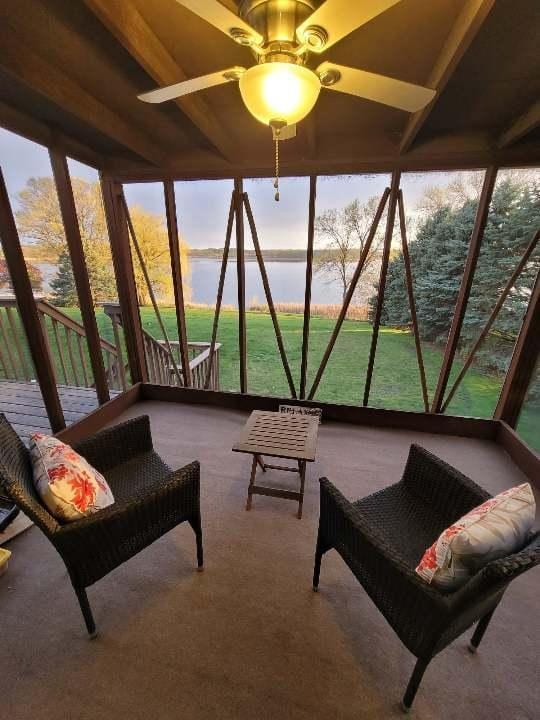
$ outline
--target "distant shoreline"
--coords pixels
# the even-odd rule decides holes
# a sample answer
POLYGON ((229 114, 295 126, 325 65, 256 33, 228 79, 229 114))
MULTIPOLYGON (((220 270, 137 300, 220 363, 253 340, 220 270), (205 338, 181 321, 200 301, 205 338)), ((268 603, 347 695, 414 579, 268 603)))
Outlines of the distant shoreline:
MULTIPOLYGON (((263 254, 265 261, 282 262, 306 262, 306 252, 301 249, 264 249, 263 254)), ((221 261, 223 256, 223 248, 208 248, 204 249, 188 248, 188 256, 192 259, 202 259, 217 260, 221 261)), ((246 249, 244 255, 246 261, 256 261, 257 258, 254 250, 246 249)), ((236 248, 231 248, 229 252, 229 260, 236 260, 236 248)))

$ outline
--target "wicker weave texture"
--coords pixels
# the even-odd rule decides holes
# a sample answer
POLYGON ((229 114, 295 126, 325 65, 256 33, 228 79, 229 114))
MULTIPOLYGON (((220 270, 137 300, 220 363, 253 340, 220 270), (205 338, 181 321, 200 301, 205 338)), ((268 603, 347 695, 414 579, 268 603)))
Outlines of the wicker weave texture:
POLYGON ((446 594, 427 584, 416 574, 415 568, 423 553, 451 523, 491 496, 472 481, 421 447, 412 444, 404 473, 400 482, 353 503, 349 502, 327 478, 320 480, 321 500, 318 545, 324 551, 332 548, 337 550, 408 649, 418 657, 429 658, 441 650, 474 623, 496 607, 510 581, 521 573, 540 563, 540 541, 537 533, 520 552, 489 563, 456 592, 446 594))
POLYGON ((67 524, 59 524, 42 505, 34 490, 29 453, 5 418, 0 415, 0 484, 17 505, 40 527, 64 560, 75 589, 87 587, 127 560, 181 522, 190 521, 196 533, 200 533, 200 466, 195 462, 173 472, 153 449, 149 418, 142 416, 105 430, 73 447, 106 477, 115 498, 114 504, 94 514, 67 524))

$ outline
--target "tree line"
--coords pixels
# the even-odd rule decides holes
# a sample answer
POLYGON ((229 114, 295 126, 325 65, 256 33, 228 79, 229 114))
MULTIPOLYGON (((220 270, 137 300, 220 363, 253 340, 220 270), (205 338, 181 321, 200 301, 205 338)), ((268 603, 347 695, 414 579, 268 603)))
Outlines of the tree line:
MULTIPOLYGON (((479 186, 477 181, 470 185, 463 175, 448 188, 438 188, 426 193, 420 206, 417 226, 409 247, 414 280, 414 291, 421 337, 427 341, 442 346, 446 341, 452 320, 465 264, 478 202, 479 186)), ((459 351, 465 356, 482 330, 494 306, 540 223, 540 183, 537 176, 510 172, 502 174, 494 190, 460 339, 459 351)), ((504 373, 527 306, 534 281, 540 267, 540 251, 537 247, 505 302, 496 322, 474 361, 490 372, 504 373)), ((402 251, 394 251, 389 264, 381 323, 390 326, 408 326, 411 321, 405 283, 405 270, 402 251)), ((370 300, 370 316, 372 320, 376 302, 376 294, 370 300)))
MULTIPOLYGON (((29 178, 26 185, 17 195, 16 221, 25 254, 33 258, 27 265, 34 290, 38 292, 43 289, 43 272, 36 266, 41 263, 53 266, 57 270, 50 283, 51 292, 49 299, 59 307, 77 306, 78 302, 74 278, 54 182, 51 177, 29 178)), ((82 241, 94 301, 96 304, 117 300, 117 291, 106 222, 99 183, 92 183, 80 178, 72 178, 72 185, 82 241)), ((156 296, 163 303, 174 302, 167 231, 164 218, 136 206, 129 209, 141 251, 156 296)), ((133 264, 138 296, 140 306, 150 304, 150 298, 141 267, 133 251, 133 264)), ((189 263, 186 244, 182 241, 180 245, 182 266, 186 279, 185 289, 189 295, 189 263)), ((0 258, 0 288, 10 288, 10 280, 4 260, 0 258)))

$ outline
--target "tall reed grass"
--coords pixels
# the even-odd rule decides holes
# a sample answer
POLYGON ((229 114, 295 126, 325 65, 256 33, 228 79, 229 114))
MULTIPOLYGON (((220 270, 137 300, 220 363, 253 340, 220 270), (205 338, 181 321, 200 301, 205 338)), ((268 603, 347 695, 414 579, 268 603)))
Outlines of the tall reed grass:
MULTIPOLYGON (((341 304, 311 304, 311 316, 333 319, 337 318, 341 310, 341 304)), ((368 305, 357 305, 349 307, 346 318, 350 320, 361 321, 368 321, 368 305)), ((278 313, 303 315, 304 309, 303 303, 292 303, 275 303, 275 309, 278 313)), ((247 311, 265 314, 269 314, 269 309, 268 305, 253 301, 247 304, 247 311)), ((189 302, 185 304, 187 309, 201 309, 214 310, 216 305, 210 304, 189 302)), ((225 304, 220 308, 224 311, 237 311, 236 307, 229 304, 225 304)))
MULTIPOLYGON (((311 304, 311 316, 323 317, 333 319, 337 318, 342 308, 341 304, 311 304)), ((348 320, 365 321, 368 319, 368 305, 362 305, 360 306, 350 306, 346 316, 348 320)), ((304 303, 275 303, 276 312, 290 314, 303 314, 304 310, 304 303)), ((247 309, 252 312, 269 313, 268 305, 257 303, 251 303, 247 309)))

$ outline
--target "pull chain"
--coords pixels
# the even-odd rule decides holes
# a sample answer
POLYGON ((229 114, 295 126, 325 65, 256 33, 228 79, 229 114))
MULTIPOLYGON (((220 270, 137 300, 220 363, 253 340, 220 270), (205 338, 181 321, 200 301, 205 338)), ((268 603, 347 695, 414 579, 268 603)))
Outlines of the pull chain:
POLYGON ((276 190, 275 197, 275 201, 280 201, 279 186, 279 139, 276 134, 275 141, 275 176, 274 187, 276 190))

